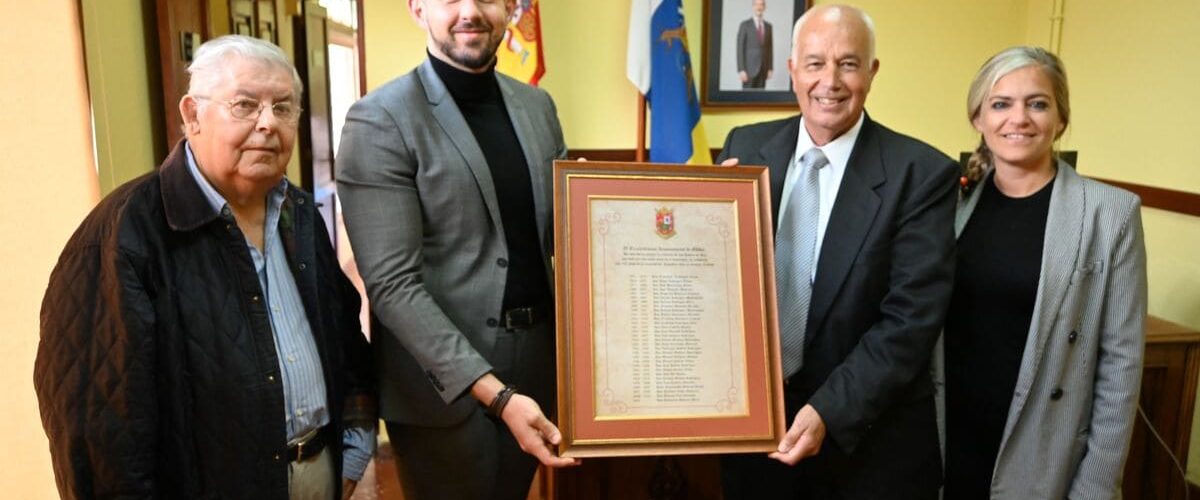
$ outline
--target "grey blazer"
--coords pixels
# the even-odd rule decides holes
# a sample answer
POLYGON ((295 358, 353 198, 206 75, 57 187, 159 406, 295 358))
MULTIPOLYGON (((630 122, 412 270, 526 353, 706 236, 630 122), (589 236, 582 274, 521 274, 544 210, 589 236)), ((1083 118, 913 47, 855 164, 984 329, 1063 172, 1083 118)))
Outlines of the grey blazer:
MULTIPOLYGON (((1036 305, 992 480, 992 499, 1117 499, 1133 427, 1141 379, 1147 297, 1145 258, 1139 199, 1131 193, 1080 176, 1069 166, 1059 161, 1049 208, 1036 305)), ((956 234, 961 234, 983 190, 978 188, 960 202, 955 223, 956 234)), ((939 402, 945 393, 940 351, 935 357, 939 402)), ((939 421, 944 423, 944 406, 939 404, 939 421)))
MULTIPOLYGON (((372 335, 379 366, 380 414, 386 420, 409 425, 448 426, 464 420, 477 405, 471 397, 461 397, 475 380, 492 369, 490 357, 500 328, 496 324, 504 293, 508 252, 491 170, 463 115, 427 60, 411 72, 384 85, 357 102, 348 113, 337 160, 337 180, 346 226, 375 320, 372 335)), ((530 170, 536 217, 545 262, 546 280, 551 280, 552 161, 567 154, 552 98, 546 92, 497 73, 498 83, 530 170)), ((543 372, 553 385, 553 357, 543 366, 522 368, 543 372)))
POLYGON ((752 78, 760 74, 773 70, 773 29, 771 23, 763 21, 764 29, 763 43, 759 42, 757 32, 753 18, 741 22, 737 33, 736 60, 738 71, 744 71, 752 78))

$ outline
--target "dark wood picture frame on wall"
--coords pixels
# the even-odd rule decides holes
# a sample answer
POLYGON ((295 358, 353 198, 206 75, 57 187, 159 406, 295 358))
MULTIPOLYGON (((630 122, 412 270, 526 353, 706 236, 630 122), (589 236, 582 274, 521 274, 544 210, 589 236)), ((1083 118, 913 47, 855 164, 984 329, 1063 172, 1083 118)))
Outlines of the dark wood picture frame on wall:
POLYGON ((761 35, 752 19, 753 6, 757 0, 703 0, 703 50, 704 70, 701 76, 701 105, 707 108, 791 109, 797 107, 786 63, 790 51, 792 25, 811 6, 811 0, 766 0, 762 17, 765 22, 761 35), (751 81, 747 83, 742 80, 740 72, 752 73, 756 68, 760 72, 746 75, 751 81))

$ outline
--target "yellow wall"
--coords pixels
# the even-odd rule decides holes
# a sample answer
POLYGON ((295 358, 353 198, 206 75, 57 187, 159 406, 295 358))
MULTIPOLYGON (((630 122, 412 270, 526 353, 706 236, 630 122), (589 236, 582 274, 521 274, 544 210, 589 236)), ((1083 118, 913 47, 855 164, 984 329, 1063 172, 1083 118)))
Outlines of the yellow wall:
MULTIPOLYGON (((541 0, 542 30, 547 71, 540 84, 554 96, 568 146, 574 148, 634 148, 637 92, 624 76, 626 30, 630 0, 618 0, 599 2, 584 0, 541 0)), ((368 91, 411 70, 425 59, 425 34, 411 17, 404 2, 368 2, 364 8, 368 91)), ((700 2, 690 0, 687 5, 695 11, 687 13, 690 45, 694 47, 700 46, 700 2)))
MULTIPOLYGON (((1194 117, 1200 115, 1200 104, 1193 97, 1200 70, 1193 62, 1200 59, 1200 2, 1157 0, 1132 4, 1110 0, 1066 1, 1060 51, 1071 81, 1072 122, 1061 147, 1080 151, 1079 166, 1082 173, 1110 179, 1200 193, 1200 169, 1195 168, 1200 149, 1194 117)), ((1200 329, 1200 264, 1195 255, 1200 248, 1200 218, 1152 209, 1144 209, 1151 314, 1200 329)), ((1200 482, 1200 406, 1193 426, 1188 475, 1200 482)), ((1031 0, 1031 18, 1049 18, 1052 1, 1031 0)), ((1048 29, 1043 30, 1030 42, 1049 43, 1048 29)))
POLYGON ((0 485, 3 498, 57 499, 45 435, 42 429, 32 383, 32 367, 36 351, 40 302, 51 268, 68 237, 99 196, 94 168, 81 40, 75 0, 46 0, 40 1, 0 0, 0 12, 21 14, 0 16, 0 54, 4 54, 4 69, 0 73, 0 198, 0 233, 5 235, 0 246, 0 333, 0 398, 4 409, 0 424, 0 443, 4 443, 5 452, 0 454, 0 485))
MULTIPOLYGON (((1135 8, 1114 0, 1092 0, 1066 3, 1061 51, 1071 82, 1073 121, 1061 144, 1064 149, 1080 150, 1080 170, 1094 176, 1185 191, 1200 193, 1200 170, 1194 167, 1200 152, 1195 116, 1200 115, 1200 103, 1191 98, 1200 79, 1200 68, 1189 62, 1200 60, 1200 3, 1188 1, 1158 1, 1141 3, 1135 8), (1121 37, 1122 32, 1137 37, 1121 37)), ((1151 209, 1144 210, 1149 258, 1150 313, 1200 329, 1200 263, 1194 256, 1200 241, 1200 219, 1151 209)))
MULTIPOLYGON (((583 149, 633 148, 636 144, 637 91, 625 77, 625 57, 629 9, 629 0, 597 2, 585 0, 541 0, 542 32, 546 40, 543 47, 547 70, 540 85, 554 96, 568 147, 583 149)), ((699 13, 693 16, 686 13, 690 47, 700 47, 699 13)))
MULTIPOLYGON (((1200 67, 1185 61, 1200 60, 1200 33, 1194 27, 1200 19, 1200 4, 1183 0, 1150 2, 1133 9, 1126 2, 1099 0, 1086 4, 1067 1, 1061 49, 1072 81, 1073 123, 1060 146, 1080 151, 1080 169, 1086 174, 1200 193, 1200 169, 1188 168, 1200 154, 1200 142, 1192 139, 1200 106, 1194 100, 1154 98, 1167 95, 1188 96, 1200 75, 1200 67), (1113 33, 1138 32, 1136 43, 1117 43, 1113 33)), ((866 9, 876 21, 881 69, 866 107, 878 121, 931 143, 950 155, 973 148, 978 138, 964 117, 966 87, 977 68, 991 54, 1014 44, 1049 45, 1051 0, 1012 0, 992 2, 863 0, 851 3, 866 9)), ((635 146, 636 92, 624 75, 629 0, 602 2, 583 0, 541 0, 547 72, 541 83, 555 98, 569 147, 581 149, 630 148, 635 146)), ((1193 226, 1200 222, 1191 218, 1171 222, 1156 210, 1145 213, 1151 256, 1151 313, 1200 328, 1200 264, 1186 258, 1193 226), (1153 233, 1168 229, 1183 230, 1173 244, 1159 244, 1153 233)), ((368 88, 374 88, 418 65, 424 57, 424 37, 401 2, 370 3, 365 11, 368 88)), ((703 118, 711 147, 719 147, 730 127, 783 116, 788 112, 735 112, 707 110, 703 118)), ((701 46, 701 1, 684 0, 691 48, 701 46)), ((701 57, 694 57, 697 72, 704 70, 701 57)))
MULTIPOLYGON (((159 55, 154 39, 158 36, 154 0, 81 0, 89 89, 93 99, 96 145, 101 192, 105 194, 125 182, 152 170, 164 159, 169 147, 165 142, 166 133, 162 129, 162 106, 170 113, 177 113, 178 102, 162 103, 159 55)), ((208 28, 212 37, 229 34, 228 3, 220 0, 208 0, 209 16, 208 28)), ((286 16, 284 5, 280 2, 277 6, 279 44, 286 54, 294 59, 292 18, 286 16)), ((301 179, 298 148, 291 157, 288 167, 288 177, 297 183, 301 179)))
POLYGON ((958 151, 974 149, 977 137, 965 117, 965 103, 968 84, 982 62, 1001 48, 1021 43, 1024 33, 1025 0, 986 1, 931 1, 898 2, 890 0, 849 2, 867 11, 875 20, 877 31, 877 51, 881 66, 866 106, 873 118, 897 130, 928 142, 954 158, 958 157, 958 151))
POLYGON ((367 90, 371 90, 412 69, 424 59, 425 35, 410 18, 405 1, 384 1, 364 1, 363 7, 367 90))
MULTIPOLYGON (((923 139, 951 154, 971 146, 974 136, 963 115, 966 86, 977 66, 997 48, 1020 43, 1025 35, 1025 0, 986 2, 934 1, 901 2, 877 0, 853 2, 870 12, 878 26, 878 54, 882 66, 867 107, 875 118, 890 126, 923 139)), ((634 148, 636 141, 637 92, 624 76, 629 0, 540 0, 547 72, 540 85, 555 97, 568 146, 580 149, 634 148)), ((408 15, 404 2, 369 2, 365 10, 367 69, 369 90, 411 69, 424 59, 425 36, 408 15)), ((792 112, 730 111, 707 110, 703 119, 710 146, 719 148, 731 127, 751 122, 789 116, 792 112)), ((704 69, 701 57, 703 13, 701 0, 683 0, 697 80, 704 69)))
POLYGON ((147 54, 144 21, 146 15, 154 16, 154 2, 139 0, 82 0, 83 24, 85 31, 85 50, 91 95, 104 96, 93 101, 96 144, 102 193, 107 193, 117 186, 150 170, 161 160, 155 150, 163 151, 164 147, 156 144, 165 140, 162 131, 156 130, 161 119, 155 101, 161 101, 161 92, 156 74, 158 53, 147 54), (147 63, 152 57, 153 65, 147 63))

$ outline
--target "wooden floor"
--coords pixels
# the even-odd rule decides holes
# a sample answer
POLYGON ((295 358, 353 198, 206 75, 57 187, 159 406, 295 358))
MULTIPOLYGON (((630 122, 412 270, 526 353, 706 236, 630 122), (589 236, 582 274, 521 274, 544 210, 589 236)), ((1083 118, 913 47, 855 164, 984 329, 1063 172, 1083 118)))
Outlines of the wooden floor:
MULTIPOLYGON (((548 477, 541 468, 533 480, 527 500, 549 500, 556 497, 573 500, 645 499, 652 498, 702 500, 719 500, 721 496, 719 466, 714 456, 668 457, 632 457, 609 459, 590 458, 585 460, 582 466, 559 471, 548 477), (557 490, 557 495, 552 495, 551 490, 557 490)), ((370 464, 353 496, 352 500, 398 500, 404 498, 400 487, 391 446, 383 440, 375 457, 370 464)))
POLYGON ((361 500, 402 499, 403 497, 399 486, 397 474, 393 461, 392 450, 386 442, 380 444, 375 458, 368 465, 363 477, 351 498, 355 500, 361 500))

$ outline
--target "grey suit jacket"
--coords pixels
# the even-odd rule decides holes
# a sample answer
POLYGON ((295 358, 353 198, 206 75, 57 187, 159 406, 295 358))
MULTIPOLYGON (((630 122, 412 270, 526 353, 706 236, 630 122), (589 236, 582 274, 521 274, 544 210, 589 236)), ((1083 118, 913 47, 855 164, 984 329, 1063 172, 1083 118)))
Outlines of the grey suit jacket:
POLYGON ((759 42, 753 18, 741 22, 738 29, 736 55, 738 71, 744 71, 751 77, 773 70, 773 38, 772 25, 764 20, 764 32, 763 43, 759 42))
MULTIPOLYGON (((1131 193, 1080 176, 1069 166, 1059 161, 1048 214, 1036 304, 992 481, 992 499, 1108 499, 1117 497, 1133 428, 1141 377, 1147 297, 1145 259, 1139 199, 1131 193)), ((956 234, 962 233, 983 189, 978 188, 960 202, 955 224, 956 234)), ((939 394, 942 388, 941 370, 937 370, 939 394)))
MULTIPOLYGON (((492 369, 491 360, 506 281, 507 247, 491 170, 463 115, 427 60, 415 70, 388 83, 358 101, 348 113, 337 160, 337 180, 347 229, 360 273, 366 286, 374 321, 372 336, 379 367, 381 417, 387 420, 411 425, 446 426, 462 421, 477 405, 471 397, 461 397, 474 381, 492 369)), ((537 223, 544 256, 547 281, 551 278, 549 258, 552 252, 552 160, 565 157, 566 150, 553 101, 546 92, 497 73, 498 83, 530 170, 537 223)), ((544 371, 553 384, 553 358, 543 365, 523 369, 544 371)))

